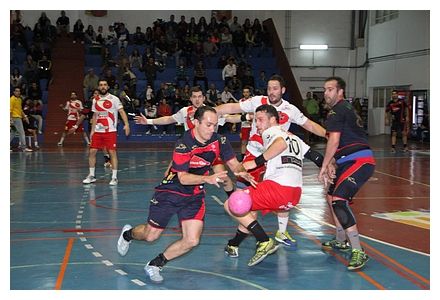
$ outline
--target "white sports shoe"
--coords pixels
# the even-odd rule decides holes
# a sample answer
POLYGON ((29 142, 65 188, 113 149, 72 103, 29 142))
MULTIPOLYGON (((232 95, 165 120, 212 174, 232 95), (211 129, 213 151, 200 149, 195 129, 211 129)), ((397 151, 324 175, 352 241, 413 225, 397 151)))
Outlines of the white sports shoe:
POLYGON ((127 224, 122 228, 120 236, 117 243, 117 249, 118 253, 122 256, 125 256, 127 253, 129 249, 129 245, 131 242, 131 241, 129 242, 124 239, 123 234, 126 231, 131 229, 132 227, 131 225, 127 224))
POLYGON ((89 175, 83 180, 84 185, 85 184, 89 184, 95 182, 96 182, 96 180, 95 176, 89 175))
POLYGON ((147 264, 144 268, 144 270, 146 274, 150 279, 151 280, 156 283, 159 283, 163 281, 163 277, 160 275, 160 271, 163 269, 161 267, 153 266, 149 265, 150 262, 147 262, 147 264))
POLYGON ((63 146, 63 142, 58 142, 57 145, 59 146, 63 146))
POLYGON ((110 182, 109 181, 109 185, 110 185, 114 186, 118 184, 118 179, 116 178, 112 178, 110 182))

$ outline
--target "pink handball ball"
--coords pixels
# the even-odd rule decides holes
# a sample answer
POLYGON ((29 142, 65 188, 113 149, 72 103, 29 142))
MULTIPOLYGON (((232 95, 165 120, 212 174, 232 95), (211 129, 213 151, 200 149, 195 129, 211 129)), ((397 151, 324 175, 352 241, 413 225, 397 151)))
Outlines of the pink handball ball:
POLYGON ((236 216, 240 216, 244 215, 249 212, 252 206, 252 200, 248 192, 247 192, 243 190, 240 190, 233 192, 229 198, 228 203, 229 210, 236 216))

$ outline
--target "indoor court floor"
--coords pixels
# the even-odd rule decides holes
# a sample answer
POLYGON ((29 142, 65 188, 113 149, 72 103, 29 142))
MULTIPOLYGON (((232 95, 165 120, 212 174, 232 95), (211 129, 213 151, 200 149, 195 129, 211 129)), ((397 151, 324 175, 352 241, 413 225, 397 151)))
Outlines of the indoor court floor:
MULTIPOLYGON (((207 186, 205 225, 200 245, 184 256, 169 262, 162 271, 164 282, 156 285, 146 278, 143 268, 146 263, 164 250, 167 245, 180 237, 180 230, 175 218, 159 240, 151 244, 133 241, 128 254, 123 258, 117 253, 116 244, 121 228, 126 224, 136 225, 146 221, 149 203, 155 187, 160 182, 172 154, 172 146, 153 144, 120 143, 118 150, 119 163, 118 186, 108 186, 112 171, 104 168, 102 153, 98 152, 96 172, 97 183, 85 186, 82 182, 88 172, 88 149, 70 147, 45 149, 32 153, 10 153, 10 290, 430 290, 430 157, 429 144, 412 144, 409 153, 390 154, 387 135, 370 139, 377 162, 374 175, 358 194, 352 206, 360 229, 362 245, 371 259, 362 271, 347 272, 348 254, 337 250, 323 251, 320 246, 321 241, 331 238, 334 231, 325 200, 322 187, 317 180, 318 168, 310 162, 305 162, 303 195, 299 205, 291 211, 289 229, 297 240, 297 250, 282 248, 256 266, 248 267, 247 263, 255 250, 255 239, 251 236, 242 243, 239 258, 228 258, 224 252, 224 246, 235 233, 236 224, 223 210, 222 204, 227 194, 214 186, 207 186)), ((259 219, 267 232, 272 236, 277 228, 276 215, 268 214, 259 219)), ((324 145, 318 144, 318 149, 322 154, 324 145)))

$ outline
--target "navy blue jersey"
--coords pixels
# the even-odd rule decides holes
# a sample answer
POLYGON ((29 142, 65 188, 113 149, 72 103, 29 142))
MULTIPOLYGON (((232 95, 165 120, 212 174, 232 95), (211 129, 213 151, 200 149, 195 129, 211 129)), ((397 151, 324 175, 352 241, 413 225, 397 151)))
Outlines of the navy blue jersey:
POLYGON ((163 179, 161 184, 155 189, 169 191, 185 195, 192 195, 200 193, 204 190, 204 185, 182 185, 179 180, 177 174, 179 172, 185 172, 198 175, 207 175, 213 164, 219 158, 225 162, 235 157, 235 154, 227 138, 216 133, 214 133, 210 140, 203 144, 196 140, 194 136, 194 129, 185 132, 182 137, 176 143, 173 155, 173 163, 169 174, 163 179))
POLYGON ((343 156, 356 152, 360 150, 369 149, 366 132, 364 131, 361 118, 356 114, 354 109, 348 101, 341 100, 328 112, 326 123, 326 128, 327 132, 341 132, 340 140, 337 152, 335 154, 335 158, 337 159, 343 156))

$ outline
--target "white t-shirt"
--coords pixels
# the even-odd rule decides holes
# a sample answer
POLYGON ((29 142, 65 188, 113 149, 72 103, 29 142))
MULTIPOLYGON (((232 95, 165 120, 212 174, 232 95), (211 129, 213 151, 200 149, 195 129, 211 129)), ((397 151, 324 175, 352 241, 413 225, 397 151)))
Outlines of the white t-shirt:
MULTIPOLYGON (((292 123, 302 126, 308 119, 297 107, 291 104, 287 100, 282 99, 282 103, 278 106, 274 106, 279 113, 279 124, 283 130, 288 131, 291 124, 292 123)), ((259 138, 257 131, 255 117, 252 123, 249 142, 247 146, 247 150, 254 156, 258 156, 264 151, 261 142, 261 138, 259 138)), ((239 102, 242 111, 249 113, 255 113, 255 110, 261 105, 266 104, 270 104, 269 100, 267 96, 255 96, 247 100, 239 102)))
POLYGON ((79 100, 70 100, 66 102, 64 109, 67 110, 67 120, 72 121, 77 121, 79 118, 79 113, 83 108, 82 102, 79 100))
MULTIPOLYGON (((197 109, 193 106, 187 106, 189 107, 184 107, 174 114, 172 116, 177 123, 185 125, 184 126, 184 130, 186 131, 190 129, 194 128, 194 114, 197 109)), ((225 118, 223 117, 219 117, 218 120, 218 126, 223 126, 226 122, 225 118)), ((216 132, 218 128, 217 126, 216 130, 216 132)))
POLYGON ((119 98, 109 93, 103 96, 99 94, 98 98, 93 99, 92 111, 97 114, 97 122, 95 128, 95 132, 103 133, 106 132, 113 132, 117 131, 118 113, 119 109, 124 108, 119 98))
POLYGON ((264 150, 266 151, 278 137, 282 137, 288 146, 284 151, 275 157, 267 161, 265 174, 264 176, 264 180, 272 180, 284 186, 298 187, 302 187, 302 171, 304 155, 311 148, 306 144, 297 136, 281 128, 281 126, 274 126, 265 130, 262 135, 264 150))

